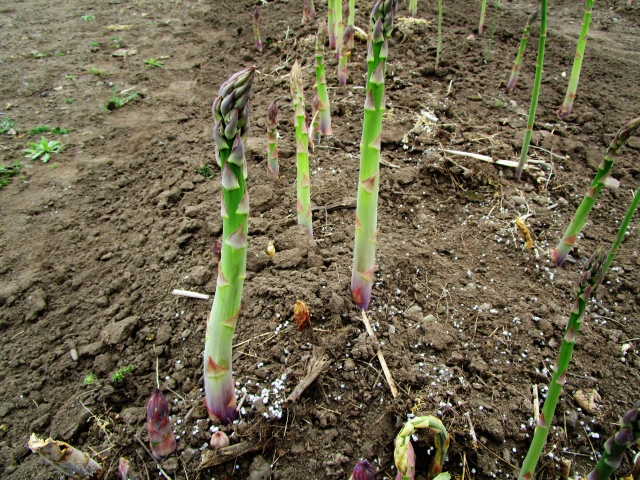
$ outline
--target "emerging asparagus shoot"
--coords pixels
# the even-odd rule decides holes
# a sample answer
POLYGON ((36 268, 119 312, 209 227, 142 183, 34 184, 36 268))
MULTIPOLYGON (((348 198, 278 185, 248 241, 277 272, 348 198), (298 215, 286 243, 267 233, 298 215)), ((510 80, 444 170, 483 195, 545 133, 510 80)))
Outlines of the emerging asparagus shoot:
POLYGON ((520 68, 527 43, 529 32, 532 24, 537 18, 539 10, 535 10, 529 17, 524 29, 520 44, 510 79, 509 79, 506 90, 507 93, 511 93, 515 88, 519 73, 520 68))
POLYGON ((279 174, 278 154, 277 139, 278 107, 275 101, 268 105, 266 126, 268 137, 268 153, 267 157, 268 163, 267 167, 269 172, 276 176, 280 175, 279 174))
POLYGON ((354 467, 352 475, 349 480, 375 480, 375 471, 372 465, 368 461, 364 460, 359 460, 354 467))
POLYGON ((312 216, 310 198, 310 181, 308 151, 308 146, 309 142, 306 118, 304 95, 302 79, 302 73, 297 60, 292 67, 290 82, 294 113, 296 144, 297 168, 297 202, 298 224, 303 225, 308 229, 309 236, 313 238, 312 216))
POLYGON ((254 33, 255 45, 258 50, 258 51, 262 52, 263 48, 263 46, 260 38, 259 23, 259 10, 256 8, 253 13, 253 29, 254 33))
POLYGON ((232 339, 236 323, 239 317, 243 283, 246 276, 247 234, 247 223, 249 211, 249 199, 246 186, 247 168, 244 153, 244 145, 249 128, 249 97, 256 67, 248 67, 234 74, 221 86, 212 107, 215 122, 214 131, 216 158, 222 170, 221 179, 222 188, 221 215, 223 223, 221 256, 218 266, 217 286, 206 332, 204 363, 205 402, 210 418, 226 424, 237 417, 235 391, 232 375, 232 339))
POLYGON ((327 26, 329 41, 329 48, 331 49, 335 48, 336 44, 335 19, 335 4, 336 0, 328 0, 328 5, 327 26))
POLYGON ((327 88, 324 64, 324 43, 326 38, 325 34, 327 30, 326 24, 321 21, 316 38, 316 53, 315 55, 316 61, 315 65, 317 94, 320 100, 320 104, 318 112, 319 124, 321 134, 325 136, 332 135, 330 107, 327 88))
POLYGON ((571 113, 576 93, 579 80, 582 63, 586 46, 592 13, 593 5, 593 0, 587 0, 586 2, 582 26, 570 78, 565 98, 560 110, 557 111, 558 115, 561 119, 567 117, 571 113))
POLYGON ((415 454, 411 442, 411 437, 414 433, 416 429, 427 428, 436 434, 434 440, 436 450, 428 471, 427 478, 431 479, 442 472, 443 465, 446 458, 450 440, 449 434, 441 421, 433 416, 420 416, 407 421, 395 439, 394 459, 398 474, 395 480, 406 480, 413 479, 415 475, 415 465, 416 461, 415 454))
POLYGON ((541 20, 539 40, 537 60, 535 77, 526 130, 520 158, 516 173, 518 179, 520 179, 522 174, 523 169, 526 165, 529 146, 533 130, 540 88, 542 77, 544 58, 547 30, 547 0, 541 0, 541 20))
POLYGON ((176 440, 170 422, 168 414, 169 410, 168 402, 165 397, 159 389, 155 388, 151 396, 147 406, 147 425, 151 448, 151 452, 154 458, 159 461, 173 453, 177 447, 176 440))
POLYGON ((551 254, 551 258, 555 261, 557 265, 562 265, 575 243, 599 194, 603 187, 614 162, 614 158, 625 143, 632 136, 640 129, 640 117, 630 122, 618 132, 612 141, 605 154, 603 161, 598 168, 598 170, 586 194, 577 210, 571 223, 568 227, 555 250, 551 254))
POLYGON ((369 307, 374 276, 376 247, 378 233, 377 220, 377 213, 379 178, 379 168, 382 132, 382 117, 385 109, 384 90, 386 63, 388 55, 388 38, 393 27, 393 18, 397 0, 378 0, 373 8, 370 20, 370 38, 368 42, 366 94, 362 138, 360 147, 361 155, 355 226, 355 240, 351 287, 352 296, 356 304, 365 311, 369 307))
POLYGON ((354 42, 354 26, 348 25, 344 32, 342 45, 340 53, 339 61, 338 76, 339 80, 342 85, 346 85, 347 81, 347 65, 349 61, 351 54, 351 47, 354 42))
POLYGON ((309 2, 309 17, 311 20, 315 20, 316 11, 315 8, 314 2, 315 1, 311 0, 309 2))
POLYGON ((482 0, 481 6, 481 10, 480 19, 478 30, 478 34, 482 34, 484 25, 486 10, 486 6, 487 0, 482 0))

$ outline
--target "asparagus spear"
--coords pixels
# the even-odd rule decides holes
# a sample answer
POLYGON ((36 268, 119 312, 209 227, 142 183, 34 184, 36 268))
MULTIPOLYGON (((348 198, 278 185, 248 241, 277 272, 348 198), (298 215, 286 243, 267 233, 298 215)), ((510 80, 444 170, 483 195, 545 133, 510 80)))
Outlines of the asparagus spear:
POLYGON ((320 120, 319 115, 322 104, 318 95, 316 94, 314 97, 312 104, 312 111, 311 134, 312 144, 319 144, 321 140, 320 120))
POLYGON ((260 37, 259 26, 259 10, 256 8, 253 13, 253 25, 255 44, 256 48, 262 53, 263 47, 260 37))
POLYGON ((349 61, 351 55, 351 51, 350 47, 354 42, 354 29, 352 25, 348 25, 344 32, 342 45, 340 54, 338 72, 338 76, 339 80, 342 85, 346 85, 347 81, 347 65, 349 61))
POLYGON ((316 12, 313 0, 310 0, 309 3, 309 17, 311 20, 315 20, 315 16, 316 12))
POLYGON ((232 338, 239 315, 243 284, 246 275, 247 233, 247 224, 249 209, 249 199, 246 185, 247 167, 244 155, 244 144, 249 127, 249 96, 256 67, 248 67, 236 73, 223 83, 213 104, 215 150, 218 163, 222 170, 221 181, 222 187, 221 215, 223 222, 222 247, 218 272, 217 287, 207 327, 204 357, 205 400, 210 418, 217 419, 225 424, 237 418, 235 391, 231 368, 232 352, 232 338))
POLYGON ((479 23, 478 34, 481 34, 483 31, 485 17, 486 11, 486 0, 482 0, 481 7, 480 21, 479 23))
POLYGON ((583 227, 592 208, 596 200, 613 165, 615 156, 626 142, 640 127, 640 117, 631 121, 617 133, 605 154, 603 162, 601 163, 595 176, 586 194, 577 210, 571 223, 568 227, 557 247, 551 254, 551 258, 555 261, 557 265, 562 265, 573 246, 577 242, 577 237, 583 227))
POLYGON ((527 156, 535 119, 538 99, 542 77, 547 29, 547 0, 541 0, 541 21, 536 70, 533 89, 524 141, 518 166, 516 172, 517 178, 521 179, 522 171, 527 161, 527 156))
POLYGON ((561 119, 567 117, 571 113, 578 85, 583 58, 586 45, 592 13, 593 5, 593 0, 586 0, 583 22, 572 69, 569 83, 564 101, 560 109, 557 113, 561 119))
POLYGON ((417 15, 417 6, 418 0, 409 0, 409 6, 410 14, 412 17, 416 17, 417 15))
POLYGON ((379 166, 381 146, 382 118, 385 107, 384 96, 385 69, 388 52, 388 41, 393 25, 393 17, 397 0, 378 0, 372 10, 370 21, 370 38, 368 42, 366 95, 361 146, 360 168, 355 227, 355 240, 351 286, 352 297, 357 305, 366 310, 370 302, 374 276, 376 245, 378 232, 377 223, 377 212, 379 177, 379 166))
POLYGON ((318 112, 320 131, 324 136, 332 135, 330 107, 326 82, 324 63, 324 49, 325 35, 327 28, 325 23, 321 21, 316 38, 316 52, 315 56, 316 60, 316 83, 317 93, 321 103, 318 112))
POLYGON ((529 17, 524 29, 519 48, 510 79, 509 79, 506 90, 507 93, 511 93, 515 87, 517 81, 522 60, 526 48, 529 32, 532 24, 537 18, 539 10, 535 10, 529 17))
POLYGON ((328 0, 328 12, 327 25, 329 41, 329 45, 330 49, 334 49, 336 45, 335 28, 335 4, 336 0, 328 0))
POLYGON ((368 461, 364 460, 359 460, 354 467, 352 475, 349 480, 375 480, 375 471, 372 465, 368 461))
POLYGON ((268 171, 277 177, 279 174, 278 153, 277 140, 277 126, 278 108, 275 101, 268 105, 266 126, 268 135, 268 171))
POLYGON ((297 162, 297 202, 298 224, 306 226, 310 237, 313 238, 312 217, 310 198, 310 184, 308 150, 308 131, 305 108, 301 68, 296 60, 292 68, 290 81, 295 119, 295 127, 297 162))
POLYGON ((335 47, 336 55, 338 58, 342 48, 344 27, 343 20, 343 11, 342 0, 334 0, 334 21, 335 47))
POLYGON ((309 6, 308 2, 305 2, 303 6, 302 20, 301 23, 304 24, 309 20, 309 6))
POLYGON ((435 68, 437 69, 439 64, 439 60, 441 51, 442 41, 442 22, 443 4, 443 0, 438 0, 438 25, 437 44, 436 53, 435 68))
POLYGON ((442 422, 438 419, 432 416, 420 416, 407 421, 395 439, 394 459, 398 474, 396 480, 406 480, 413 479, 415 474, 415 454, 411 442, 411 437, 416 429, 427 428, 436 434, 434 441, 436 449, 435 454, 432 460, 427 476, 430 479, 442 472, 442 468, 447 455, 450 439, 448 432, 442 422))
POLYGON ((640 439, 640 402, 637 402, 634 408, 628 411, 620 421, 620 427, 617 433, 609 438, 605 444, 603 453, 596 466, 592 472, 587 476, 586 480, 607 480, 611 475, 619 466, 623 458, 625 451, 635 443, 635 440, 640 439))
MULTIPOLYGON (((353 27, 355 24, 355 0, 349 0, 348 6, 349 10, 348 19, 348 25, 353 27)), ((354 47, 352 46, 349 48, 351 49, 354 47)))
POLYGON ((177 447, 176 440, 170 422, 168 414, 169 410, 168 402, 165 397, 159 389, 155 388, 153 391, 147 406, 147 425, 151 448, 151 452, 154 458, 159 461, 173 453, 177 447))

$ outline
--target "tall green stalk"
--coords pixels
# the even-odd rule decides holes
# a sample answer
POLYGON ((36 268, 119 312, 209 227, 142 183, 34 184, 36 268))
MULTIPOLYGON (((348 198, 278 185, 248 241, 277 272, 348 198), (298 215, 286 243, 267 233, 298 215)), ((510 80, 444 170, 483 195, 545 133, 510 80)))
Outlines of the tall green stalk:
POLYGON ((431 416, 420 416, 407 421, 395 439, 394 460, 398 473, 397 479, 406 480, 414 479, 415 473, 415 464, 416 462, 415 453, 411 443, 411 437, 417 429, 427 428, 436 434, 434 440, 436 450, 427 474, 427 479, 431 479, 436 475, 442 472, 444 462, 446 458, 450 441, 450 437, 445 427, 441 421, 435 417, 431 416))
POLYGON ((417 15, 417 6, 418 0, 409 0, 409 6, 410 14, 412 17, 416 17, 417 15))
POLYGON ((535 78, 526 130, 525 132, 524 141, 518 166, 516 172, 517 178, 521 179, 522 171, 526 164, 528 151, 532 135, 541 83, 543 70, 545 46, 547 31, 547 0, 541 0, 541 21, 537 60, 535 78))
POLYGON ((328 31, 329 45, 330 49, 334 49, 336 45, 335 28, 335 4, 336 0, 328 0, 328 6, 327 27, 328 31))
POLYGON ((332 135, 330 107, 327 88, 324 64, 324 52, 325 34, 327 27, 325 23, 321 21, 316 38, 316 52, 315 56, 316 60, 315 66, 316 74, 316 83, 317 93, 321 103, 318 112, 320 131, 324 136, 332 135))
MULTIPOLYGON (((612 436, 605 442, 604 451, 595 468, 586 478, 586 480, 607 480, 619 466, 627 449, 632 446, 640 437, 640 402, 637 402, 633 408, 627 412, 621 420, 618 432, 612 436)), ((631 479, 632 475, 624 478, 631 479)))
POLYGON ((486 4, 487 0, 482 0, 481 6, 481 10, 480 19, 478 30, 478 34, 482 34, 484 25, 486 10, 486 4))
POLYGON ((302 73, 297 60, 292 67, 290 82, 294 112, 297 166, 297 202, 298 224, 303 225, 308 229, 309 236, 313 238, 312 217, 310 198, 310 182, 308 148, 309 142, 305 108, 304 93, 302 78, 302 73))
POLYGON ((602 189, 614 162, 615 157, 628 139, 636 133, 640 127, 640 117, 630 122, 618 132, 612 141, 605 154, 603 161, 599 166, 595 176, 586 194, 576 212, 572 221, 568 227, 555 250, 551 252, 551 258, 558 265, 562 265, 577 240, 578 235, 582 229, 593 206, 599 194, 602 189))
POLYGON ((343 40, 344 25, 343 18, 343 9, 342 0, 334 0, 334 7, 335 5, 334 15, 335 29, 334 27, 335 37, 335 45, 336 57, 339 57, 342 48, 343 40))
POLYGON ((256 67, 249 67, 236 73, 223 83, 213 104, 215 152, 217 161, 222 170, 221 179, 222 189, 221 214, 223 226, 221 254, 218 271, 217 286, 207 326, 204 356, 204 371, 205 401, 210 418, 225 424, 237 418, 235 388, 232 376, 232 338, 239 315, 243 284, 246 274, 246 267, 249 202, 246 184, 247 168, 244 152, 244 145, 249 127, 249 96, 256 67))
MULTIPOLYGON (((640 188, 634 196, 621 225, 615 242, 606 256, 602 249, 598 249, 587 263, 578 288, 578 294, 571 312, 545 401, 535 429, 533 439, 523 463, 518 480, 532 480, 536 465, 547 439, 549 428, 552 422, 556 406, 564 384, 584 312, 590 297, 602 281, 606 274, 624 237, 632 217, 640 201, 640 188)), ((588 480, 605 480, 609 476, 589 476, 588 480)), ((609 449, 615 459, 619 452, 613 452, 609 449)))
POLYGON ((377 213, 382 125, 382 119, 385 108, 384 93, 385 72, 388 53, 388 39, 393 27, 393 17, 397 0, 377 0, 370 17, 370 35, 367 57, 368 65, 363 127, 360 149, 361 155, 355 226, 355 239, 351 287, 352 297, 357 305, 366 311, 370 302, 374 276, 376 246, 378 233, 377 222, 377 213))
POLYGON ((571 113, 576 93, 579 80, 584 53, 586 46, 592 13, 593 5, 593 0, 586 0, 585 8, 581 30, 569 83, 564 101, 560 109, 557 113, 561 119, 567 117, 571 113))
POLYGON ((443 0, 438 0, 438 24, 437 43, 436 52, 435 69, 438 68, 441 50, 442 42, 442 22, 443 0))
POLYGON ((341 84, 346 86, 347 80, 347 67, 351 54, 350 45, 353 45, 354 41, 354 26, 348 25, 344 32, 341 50, 340 52, 338 68, 338 78, 341 84))
POLYGON ((518 77, 521 64, 526 47, 529 33, 532 23, 536 20, 540 10, 535 10, 529 17, 524 29, 519 48, 510 79, 509 79, 506 90, 507 93, 511 93, 515 87, 518 77))
POLYGON ((349 5, 348 24, 348 25, 353 27, 355 24, 355 0, 349 0, 348 7, 349 5))
POLYGON ((275 101, 268 105, 266 127, 268 135, 268 151, 267 160, 269 172, 276 176, 280 175, 279 174, 278 152, 277 143, 277 128, 278 108, 275 101))

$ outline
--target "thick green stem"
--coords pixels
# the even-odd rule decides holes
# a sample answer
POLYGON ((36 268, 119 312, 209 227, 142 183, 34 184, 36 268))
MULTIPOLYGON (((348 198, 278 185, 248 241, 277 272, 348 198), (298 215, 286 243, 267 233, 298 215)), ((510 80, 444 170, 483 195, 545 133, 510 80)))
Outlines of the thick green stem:
POLYGON ((443 0, 438 0, 438 24, 437 43, 436 52, 435 69, 438 68, 441 50, 442 42, 442 20, 443 0))
POLYGON ((557 265, 562 265, 577 240, 578 235, 582 229, 593 206, 599 194, 603 187, 614 162, 615 157, 626 142, 640 127, 640 117, 630 122, 618 132, 612 141, 606 152, 602 163, 599 165, 598 170, 586 194, 576 212, 572 221, 568 227, 555 250, 551 252, 551 258, 555 261, 557 265))
POLYGON ((540 10, 535 10, 530 16, 528 20, 524 29, 519 48, 512 72, 509 80, 507 85, 506 92, 508 93, 512 92, 516 85, 523 56, 525 52, 529 33, 532 23, 536 20, 540 10))
POLYGON ((319 27, 316 39, 316 52, 315 56, 316 60, 315 68, 316 72, 316 83, 317 93, 321 103, 318 114, 319 120, 320 132, 325 136, 332 135, 330 107, 327 88, 324 64, 324 46, 326 25, 323 21, 319 27))
POLYGON ((347 81, 347 66, 351 55, 351 51, 350 47, 354 41, 354 27, 349 25, 344 31, 343 41, 340 53, 338 71, 338 79, 342 85, 346 85, 347 81))
POLYGON ((303 225, 307 228, 309 236, 313 238, 312 217, 310 198, 310 178, 308 152, 309 139, 308 135, 302 79, 301 68, 296 60, 291 71, 291 85, 294 113, 296 144, 297 170, 297 204, 298 224, 303 225))
POLYGON ((371 17, 367 59, 368 65, 365 99, 363 129, 360 150, 361 154, 355 226, 355 240, 351 287, 352 297, 357 305, 366 310, 370 302, 374 276, 376 246, 378 233, 377 222, 377 214, 380 152, 381 148, 382 119, 385 108, 384 93, 385 72, 388 53, 388 39, 393 26, 393 16, 397 0, 378 0, 373 9, 371 17))
POLYGON ((570 114, 572 110, 573 104, 576 94, 585 49, 592 15, 593 3, 594 0, 587 0, 586 2, 582 26, 571 74, 569 83, 564 101, 560 109, 557 113, 560 118, 564 118, 570 114))
POLYGON ((478 30, 478 34, 482 34, 484 25, 486 10, 486 0, 482 0, 481 6, 481 10, 480 19, 478 30))
POLYGON ((409 0, 409 6, 410 14, 412 17, 416 17, 417 15, 417 6, 418 0, 409 0))
POLYGON ((268 163, 267 167, 270 173, 276 176, 280 175, 279 174, 278 152, 277 143, 277 124, 278 108, 275 101, 268 106, 267 113, 267 118, 266 125, 268 137, 268 158, 267 156, 268 163))
POLYGON ((349 0, 348 6, 349 5, 348 26, 352 26, 352 28, 355 24, 355 0, 349 0))
POLYGON ((523 146, 521 152, 519 163, 516 172, 517 178, 520 179, 527 160, 527 156, 533 130, 539 94, 542 78, 547 28, 547 0, 541 0, 541 21, 537 60, 535 78, 526 130, 525 133, 523 146))
POLYGON ((335 45, 336 57, 339 57, 342 48, 343 40, 344 25, 343 20, 343 9, 342 0, 334 0, 335 9, 334 13, 335 29, 335 45))
POLYGON ((336 45, 335 28, 335 4, 336 0, 328 0, 328 10, 327 25, 329 41, 329 45, 330 49, 334 49, 336 45))
POLYGON ((215 121, 214 134, 217 161, 222 170, 221 178, 222 188, 221 214, 223 226, 221 255, 218 270, 217 286, 207 326, 204 356, 205 401, 210 417, 226 424, 237 417, 235 391, 232 375, 232 338, 239 315, 243 284, 246 274, 246 266, 249 202, 246 185, 247 171, 244 153, 244 141, 248 132, 249 96, 255 68, 250 67, 235 74, 222 85, 212 107, 215 121))

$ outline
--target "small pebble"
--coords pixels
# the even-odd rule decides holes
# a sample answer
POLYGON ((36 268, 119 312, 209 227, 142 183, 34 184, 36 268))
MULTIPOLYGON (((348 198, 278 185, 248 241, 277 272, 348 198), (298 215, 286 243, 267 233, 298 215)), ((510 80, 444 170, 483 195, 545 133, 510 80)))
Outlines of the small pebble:
POLYGON ((389 335, 394 335, 396 332, 395 326, 391 325, 389 325, 388 330, 389 335))
POLYGON ((79 357, 78 354, 77 350, 74 348, 75 349, 71 349, 70 352, 71 359, 75 362, 77 361, 79 357))

